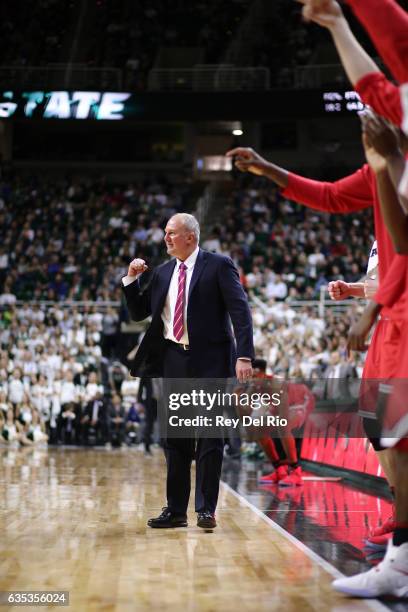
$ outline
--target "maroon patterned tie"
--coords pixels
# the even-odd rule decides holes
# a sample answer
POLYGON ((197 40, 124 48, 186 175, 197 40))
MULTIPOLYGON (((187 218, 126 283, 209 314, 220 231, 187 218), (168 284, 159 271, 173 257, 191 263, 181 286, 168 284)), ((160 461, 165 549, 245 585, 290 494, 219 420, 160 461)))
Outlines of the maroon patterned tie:
POLYGON ((181 263, 179 268, 178 285, 178 291, 173 322, 173 334, 177 341, 180 341, 183 335, 184 329, 184 303, 186 280, 186 272, 187 268, 184 263, 181 263))

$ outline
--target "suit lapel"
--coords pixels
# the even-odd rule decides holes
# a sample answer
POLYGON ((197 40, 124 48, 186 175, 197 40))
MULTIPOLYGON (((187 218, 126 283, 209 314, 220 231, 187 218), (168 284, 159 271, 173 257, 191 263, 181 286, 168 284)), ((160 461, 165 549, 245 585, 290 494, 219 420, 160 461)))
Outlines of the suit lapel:
POLYGON ((189 293, 188 295, 189 299, 196 284, 207 262, 207 254, 200 249, 197 258, 194 268, 189 288, 189 293))

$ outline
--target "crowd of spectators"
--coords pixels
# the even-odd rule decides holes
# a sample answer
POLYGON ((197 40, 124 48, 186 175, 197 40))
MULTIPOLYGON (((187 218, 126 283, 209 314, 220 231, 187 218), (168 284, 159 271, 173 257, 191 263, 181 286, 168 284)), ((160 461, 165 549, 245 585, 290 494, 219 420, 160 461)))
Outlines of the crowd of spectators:
POLYGON ((229 255, 242 271, 242 281, 249 294, 271 304, 276 300, 294 301, 319 299, 321 289, 331 281, 340 279, 350 282, 357 282, 365 273, 370 249, 374 240, 371 210, 367 210, 351 215, 333 215, 307 209, 284 198, 279 189, 265 179, 253 179, 245 176, 236 178, 235 187, 222 211, 219 220, 203 243, 204 248, 229 255))
MULTIPOLYGON (((144 257, 152 266, 164 257, 163 240, 165 222, 172 213, 183 208, 183 190, 163 181, 120 188, 97 183, 26 180, 0 184, 0 313, 0 429, 3 441, 30 444, 38 442, 89 444, 140 441, 144 415, 139 393, 139 380, 129 378, 125 365, 124 337, 119 338, 122 312, 118 307, 121 299, 120 278, 126 274, 129 261, 136 255, 144 257), (88 305, 74 303, 87 300, 94 302, 88 305), (48 305, 34 302, 48 299, 48 305)), ((285 199, 271 183, 256 177, 241 176, 233 183, 226 206, 218 211, 218 222, 202 240, 203 248, 229 255, 237 265, 251 302, 257 355, 266 359, 272 371, 289 378, 324 378, 329 371, 335 371, 347 361, 346 338, 350 319, 360 307, 357 301, 350 302, 350 310, 342 313, 328 308, 323 318, 316 307, 322 287, 332 280, 356 281, 364 275, 369 251, 373 238, 370 210, 347 216, 331 216, 309 210, 285 199)), ((361 375, 362 359, 355 357, 354 367, 361 375)))
POLYGON ((111 308, 104 312, 94 307, 81 308, 42 307, 28 303, 23 307, 3 306, 1 310, 0 329, 0 442, 9 444, 18 443, 25 445, 49 442, 53 444, 119 444, 140 442, 145 414, 139 387, 139 380, 131 378, 126 367, 117 359, 117 346, 119 313, 111 308), (115 338, 111 335, 112 319, 116 319, 115 338), (105 324, 108 317, 109 321, 108 330, 105 324))
POLYGON ((0 304, 17 300, 52 300, 114 301, 121 299, 120 279, 126 272, 128 264, 136 250, 153 265, 164 256, 163 227, 172 214, 187 207, 190 198, 188 182, 179 186, 162 179, 156 179, 126 186, 105 185, 104 182, 48 181, 20 178, 0 183, 0 295, 0 304))
MULTIPOLYGON (((306 378, 324 376, 327 368, 339 359, 345 364, 347 360, 346 341, 350 320, 356 316, 360 304, 351 302, 347 312, 338 314, 328 309, 323 319, 309 302, 319 300, 329 281, 342 280, 355 283, 365 275, 370 248, 374 240, 371 210, 345 216, 325 214, 305 208, 284 198, 279 189, 264 178, 237 177, 227 205, 222 209, 217 223, 203 243, 204 248, 229 255, 241 270, 241 280, 251 300, 255 332, 255 347, 258 355, 266 359, 272 370, 291 378, 306 378)), ((362 357, 355 354, 355 366, 361 375, 362 357)))

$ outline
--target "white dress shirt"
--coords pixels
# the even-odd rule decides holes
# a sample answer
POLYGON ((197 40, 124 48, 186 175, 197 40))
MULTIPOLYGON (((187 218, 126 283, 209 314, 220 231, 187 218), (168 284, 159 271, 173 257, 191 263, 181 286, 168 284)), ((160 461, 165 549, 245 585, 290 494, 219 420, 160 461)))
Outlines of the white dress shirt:
POLYGON ((189 257, 183 262, 178 259, 170 282, 169 289, 161 317, 164 325, 164 338, 182 344, 189 344, 187 325, 187 313, 189 289, 194 268, 199 250, 198 246, 189 257), (181 262, 187 267, 186 274, 186 280, 184 302, 184 311, 183 316, 184 328, 183 335, 179 341, 174 337, 173 328, 174 316, 177 298, 179 270, 181 262))
MULTIPOLYGON (((164 326, 163 334, 164 338, 180 344, 189 344, 187 325, 187 313, 189 289, 194 268, 199 250, 198 245, 188 258, 183 262, 177 259, 164 306, 161 316, 164 326), (178 341, 174 336, 173 331, 173 322, 178 290, 178 282, 179 268, 182 262, 187 267, 186 274, 186 280, 183 318, 184 324, 184 330, 182 338, 178 341)), ((126 276, 121 279, 125 286, 129 285, 142 275, 140 274, 136 276, 126 276)))

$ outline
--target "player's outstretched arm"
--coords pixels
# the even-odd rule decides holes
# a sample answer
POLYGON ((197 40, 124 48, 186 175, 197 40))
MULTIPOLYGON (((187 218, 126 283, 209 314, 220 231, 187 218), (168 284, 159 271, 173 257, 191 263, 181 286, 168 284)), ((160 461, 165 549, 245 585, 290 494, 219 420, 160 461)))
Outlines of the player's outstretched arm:
POLYGON ((281 188, 286 188, 288 184, 288 171, 266 160, 251 148, 239 147, 231 150, 226 153, 226 156, 233 159, 236 168, 243 172, 249 172, 256 175, 265 177, 273 181, 281 188))

